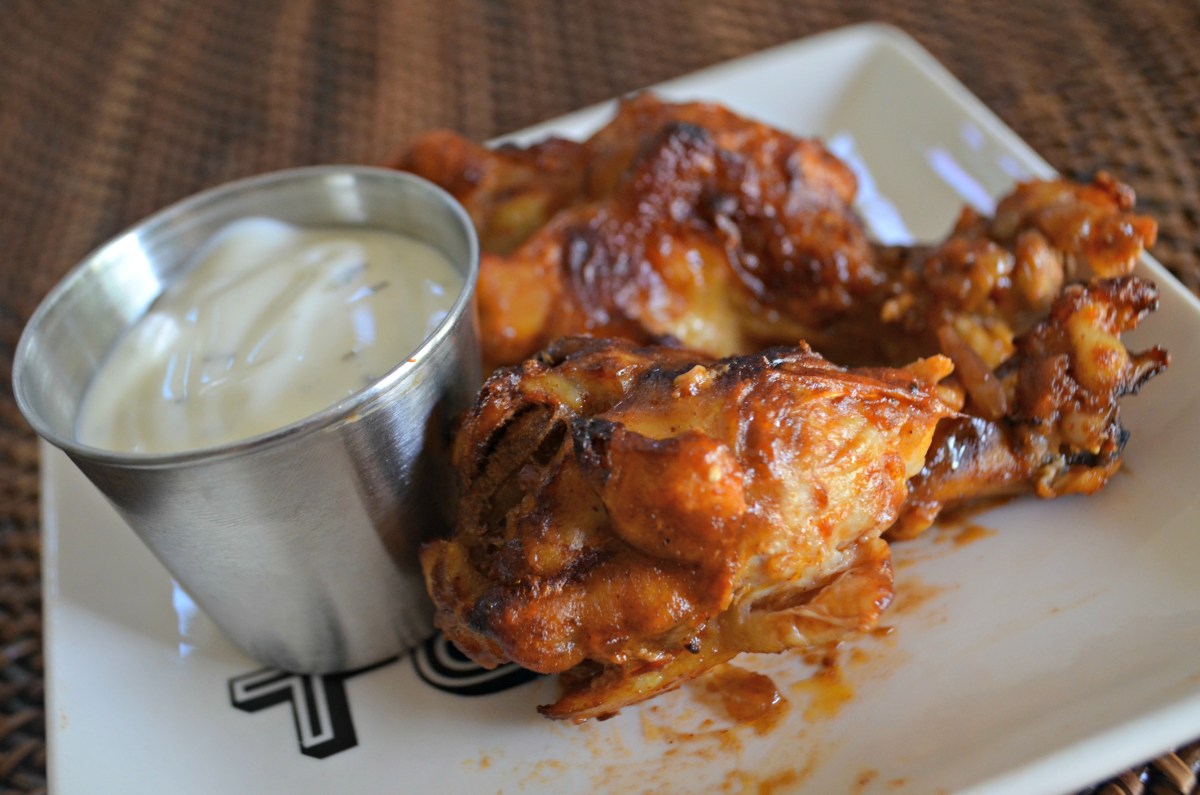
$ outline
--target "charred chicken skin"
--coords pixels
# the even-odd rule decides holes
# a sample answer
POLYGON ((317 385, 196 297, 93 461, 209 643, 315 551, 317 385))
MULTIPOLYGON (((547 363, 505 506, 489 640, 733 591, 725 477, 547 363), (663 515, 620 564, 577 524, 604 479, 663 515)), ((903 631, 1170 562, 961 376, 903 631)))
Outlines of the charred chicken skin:
POLYGON ((645 343, 670 339, 714 355, 747 352, 815 336, 822 327, 852 309, 882 281, 861 223, 850 208, 857 186, 852 172, 817 141, 800 139, 706 103, 672 105, 643 94, 622 104, 616 118, 587 142, 576 144, 553 140, 524 151, 505 147, 493 153, 464 141, 452 148, 439 132, 440 147, 419 139, 397 164, 442 184, 464 202, 482 233, 483 250, 477 294, 486 368, 519 362, 562 335, 620 336, 645 343), (540 178, 526 163, 573 145, 572 157, 546 157, 556 163, 540 178), (530 231, 510 253, 504 253, 520 236, 490 232, 498 226, 530 231), (459 175, 464 170, 479 177, 464 185, 459 175), (453 154, 430 155, 430 148, 453 154))
POLYGON ((486 366, 516 364, 562 335, 615 335, 646 343, 670 340, 719 357, 802 340, 838 363, 897 366, 948 347, 971 348, 992 368, 1013 353, 1012 337, 1040 320, 1064 284, 1083 279, 1126 276, 1157 234, 1154 220, 1133 214, 1133 191, 1103 173, 1086 186, 1059 179, 1024 183, 1000 201, 993 219, 966 210, 946 240, 937 245, 902 248, 872 245, 852 207, 857 186, 853 173, 818 141, 796 137, 705 103, 669 104, 645 93, 622 103, 612 121, 582 144, 554 139, 529 147, 488 150, 444 131, 417 140, 396 163, 440 183, 464 202, 481 232, 484 251, 478 296, 486 366))
POLYGON ((772 652, 835 641, 847 632, 871 627, 892 597, 888 546, 878 536, 897 519, 908 494, 907 480, 921 470, 937 422, 954 414, 936 395, 935 385, 951 371, 950 361, 939 355, 902 369, 843 370, 802 346, 719 360, 680 349, 636 346, 628 341, 568 337, 520 366, 500 369, 488 380, 454 441, 454 463, 464 495, 454 535, 428 544, 420 555, 439 628, 476 662, 490 667, 509 660, 539 672, 568 672, 564 697, 541 710, 550 717, 581 719, 600 717, 674 687, 743 651, 772 652))
POLYGON ((484 247, 477 293, 486 367, 496 369, 456 437, 455 463, 463 496, 454 536, 426 546, 421 559, 441 630, 474 660, 489 667, 510 660, 539 672, 564 672, 564 696, 541 711, 559 719, 601 717, 670 688, 743 651, 775 651, 828 642, 873 624, 891 597, 888 539, 914 537, 947 509, 1022 494, 1093 493, 1118 469, 1125 439, 1117 404, 1168 365, 1164 350, 1130 353, 1119 338, 1158 305, 1154 285, 1129 274, 1156 234, 1155 221, 1133 213, 1133 191, 1103 173, 1087 185, 1054 179, 1022 183, 999 202, 992 218, 967 209, 943 242, 908 248, 871 243, 854 211, 855 176, 817 141, 800 139, 704 103, 672 105, 644 95, 623 102, 611 123, 583 143, 554 139, 526 148, 484 149, 446 132, 419 140, 395 163, 444 185, 469 208, 484 247))
POLYGON ((887 533, 893 539, 912 537, 927 528, 944 508, 1030 493, 1046 499, 1072 493, 1093 494, 1120 468, 1121 454, 1128 435, 1118 419, 1119 398, 1134 393, 1168 365, 1168 354, 1158 346, 1141 353, 1129 353, 1119 338, 1157 306, 1157 290, 1145 280, 1127 277, 1067 287, 1054 301, 1047 318, 1016 339, 1016 352, 993 373, 1000 403, 993 418, 984 418, 978 410, 941 421, 923 469, 910 483, 911 493, 898 522, 887 533))
MULTIPOLYGON (((1006 482, 1038 483, 1051 449, 1091 491, 1115 470, 1120 456, 1101 455, 1096 440, 1050 430, 1037 443, 1029 439, 1049 426, 1024 412, 1033 394, 1067 418, 1078 416, 1056 380, 1025 381, 1018 394, 1016 374, 1029 369, 1030 341, 1022 352, 1018 340, 1040 324, 1063 325, 1051 308, 1062 294, 1081 295, 1073 284, 1093 285, 1081 293, 1133 323, 1156 305, 1152 284, 1126 282, 1119 298, 1099 282, 1126 277, 1157 234, 1154 220, 1134 214, 1134 192, 1103 173, 1086 185, 1058 179, 1022 183, 999 201, 993 218, 966 209, 943 243, 911 247, 882 246, 869 242, 853 209, 854 175, 817 141, 799 139, 706 103, 669 104, 643 94, 621 104, 612 122, 582 144, 551 140, 526 149, 504 148, 494 153, 460 140, 458 148, 441 144, 467 172, 509 175, 472 181, 468 189, 449 181, 485 230, 495 225, 489 218, 525 214, 522 235, 504 237, 512 252, 485 255, 478 292, 486 365, 515 364, 564 334, 614 335, 645 343, 671 341, 717 357, 803 340, 830 360, 849 366, 896 366, 941 352, 953 361, 956 373, 941 389, 944 397, 975 421, 977 435, 1013 446, 1014 428, 1023 428, 1022 475, 1009 466, 1006 482), (1079 462, 1092 462, 1092 479, 1083 478, 1079 462), (529 201, 533 185, 541 185, 543 200, 529 201)), ((1116 401, 1167 365, 1165 352, 1130 358, 1116 337, 1121 359, 1134 364, 1123 387, 1096 391, 1088 401, 1091 427, 1104 427, 1110 450, 1120 436, 1116 401)), ((981 456, 978 466, 956 454, 954 503, 994 494, 995 446, 971 445, 981 456)), ((945 474, 924 478, 923 508, 911 511, 904 532, 910 535, 937 516, 936 481, 945 474)), ((441 171, 419 142, 402 163, 438 180, 441 171)), ((1081 347, 1061 346, 1054 361, 1069 373, 1089 367, 1081 347)), ((1071 321, 1101 336, 1120 335, 1101 312, 1071 321)), ((945 460, 959 437, 946 431, 935 444, 932 457, 945 460)), ((1031 489, 1044 497, 1064 492, 1062 486, 1031 489)))

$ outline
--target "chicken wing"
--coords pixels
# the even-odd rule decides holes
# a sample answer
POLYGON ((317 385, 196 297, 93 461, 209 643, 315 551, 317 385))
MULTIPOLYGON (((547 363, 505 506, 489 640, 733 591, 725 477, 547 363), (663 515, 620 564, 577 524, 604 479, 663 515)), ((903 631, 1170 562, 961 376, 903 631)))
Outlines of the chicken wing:
MULTIPOLYGON (((612 120, 583 143, 552 137, 525 147, 507 144, 491 148, 478 145, 449 130, 436 130, 417 137, 392 159, 391 166, 418 174, 444 187, 462 203, 478 227, 483 252, 506 254, 525 241, 560 210, 609 198, 626 178, 626 172, 667 127, 683 125, 704 129, 724 155, 746 162, 760 171, 788 170, 774 187, 766 185, 769 193, 790 192, 794 202, 802 202, 806 193, 815 196, 832 192, 843 202, 852 200, 856 185, 852 173, 818 141, 798 139, 711 103, 668 103, 647 92, 622 99, 612 120)), ((745 188, 755 189, 753 180, 745 188)))
POLYGON ((830 329, 834 350, 823 351, 837 362, 901 362, 939 350, 948 354, 947 334, 959 339, 993 369, 1014 353, 1013 337, 1045 318, 1051 304, 1067 284, 1099 278, 1114 278, 1130 274, 1144 251, 1156 241, 1157 226, 1153 219, 1133 214, 1133 190, 1102 172, 1088 185, 1059 179, 1023 182, 999 202, 993 219, 966 208, 946 240, 933 246, 875 248, 876 266, 887 275, 878 289, 843 324, 868 329, 871 344, 864 346, 860 329, 849 344, 838 344, 842 329, 830 329))
MULTIPOLYGON (((485 239, 478 296, 486 368, 517 363, 563 334, 617 335, 645 343, 671 340, 718 357, 801 340, 843 365, 898 365, 937 352, 974 351, 990 369, 1013 354, 1013 338, 1043 317, 1062 286, 1076 280, 1127 275, 1157 234, 1154 220, 1133 213, 1133 192, 1104 173, 1087 185, 1060 180, 1026 181, 1000 201, 994 219, 966 209, 945 242, 931 246, 890 247, 871 244, 852 206, 857 186, 852 172, 815 140, 800 139, 707 103, 669 104, 645 93, 622 103, 612 121, 582 144, 552 139, 525 149, 504 146, 492 152, 442 132, 418 140, 397 163, 439 182, 465 203, 485 239)), ((964 376, 972 369, 959 355, 955 363, 964 376)))
POLYGON ((461 141, 457 146, 420 139, 397 164, 437 181, 465 203, 485 239, 477 293, 485 368, 518 363, 556 338, 567 334, 616 335, 646 343, 670 339, 717 356, 810 338, 865 299, 882 281, 861 223, 850 207, 857 185, 852 172, 817 141, 797 138, 708 103, 666 104, 647 94, 622 103, 613 121, 573 151, 580 157, 544 157, 542 145, 556 152, 570 144, 552 140, 527 150, 500 149, 492 153, 461 141), (522 216, 521 228, 537 229, 509 254, 495 241, 497 225, 507 228, 514 213, 522 216), (544 159, 556 164, 538 171, 529 162, 544 159), (446 154, 469 149, 468 158, 446 154), (532 204, 537 211, 515 211, 532 204))
POLYGON ((950 361, 939 355, 902 369, 845 370, 802 346, 720 360, 679 349, 635 346, 627 341, 569 337, 518 367, 500 369, 489 378, 454 442, 454 462, 463 495, 454 535, 425 546, 420 556, 440 629, 476 662, 490 667, 509 660, 539 672, 568 672, 563 699, 541 710, 552 718, 600 717, 666 690, 743 651, 773 652, 836 640, 846 632, 871 627, 892 596, 889 554, 880 534, 895 521, 907 496, 907 480, 921 470, 936 424, 954 413, 935 396, 935 384, 951 371, 950 361))
POLYGON ((563 672, 564 695, 542 713, 577 720, 603 716, 674 686, 743 651, 770 652, 828 642, 873 624, 892 596, 887 539, 913 537, 945 509, 1025 493, 1046 497, 1095 491, 1117 470, 1125 438, 1117 403, 1168 365, 1164 350, 1129 353, 1119 337, 1158 305, 1154 285, 1128 274, 1156 235, 1156 223, 1133 212, 1133 191, 1103 173, 1087 185, 1048 179, 1018 184, 990 219, 968 209, 941 243, 909 247, 874 245, 853 210, 854 174, 816 141, 796 138, 709 104, 668 104, 644 94, 622 103, 612 122, 581 144, 554 139, 526 148, 483 149, 445 132, 420 140, 397 163, 443 184, 466 205, 480 232, 484 250, 477 293, 486 367, 496 369, 462 424, 453 453, 463 496, 454 536, 427 544, 421 557, 439 628, 475 661, 490 667, 511 660, 539 672, 563 672))
POLYGON ((512 146, 485 148, 449 130, 435 130, 418 137, 393 159, 391 167, 412 172, 437 184, 455 196, 468 212, 478 232, 483 252, 508 253, 548 221, 553 214, 569 205, 583 200, 588 151, 582 144, 559 138, 550 138, 527 148, 512 146))
MULTIPOLYGON (((1126 277, 1157 234, 1154 220, 1133 213, 1134 192, 1102 172, 1088 185, 1058 179, 1023 182, 999 202, 992 219, 966 209, 946 239, 935 246, 892 247, 870 244, 851 206, 855 190, 853 175, 817 143, 796 138, 707 104, 672 105, 645 94, 622 104, 612 122, 574 150, 579 157, 554 159, 544 184, 572 186, 556 192, 558 212, 508 255, 485 255, 478 291, 486 366, 518 362, 564 334, 616 335, 643 343, 671 341, 719 357, 803 339, 819 353, 844 365, 895 366, 940 352, 953 360, 956 374, 940 388, 945 398, 976 421, 976 432, 1000 439, 994 423, 1024 424, 1010 374, 1020 370, 1017 338, 1046 319, 1056 298, 1072 283, 1126 277)), ((996 462, 978 461, 979 473, 959 455, 956 482, 963 490, 989 481, 982 473, 996 462)), ((1166 365, 1166 355, 1158 351, 1132 382, 1141 383, 1166 365)), ((1095 461, 1092 446, 1063 447, 1062 456, 1095 461)), ((1085 365, 1068 346, 1054 359, 1068 369, 1085 365)), ((1106 390, 1106 410, 1116 423, 1116 400, 1130 389, 1106 390)), ((933 459, 951 454, 938 446, 959 439, 947 429, 935 444, 933 459)), ((1129 285, 1123 295, 1149 295, 1153 287, 1129 285)), ((468 193, 478 212, 495 202, 468 193)), ((1027 470, 1041 465, 1028 453, 1017 456, 1027 470)), ((1119 457, 1090 472, 1112 474, 1119 457)), ((1144 313, 1154 304, 1130 298, 1144 313)), ((1028 470, 1017 480, 1031 484, 1036 478, 1028 470)), ((1052 392, 1041 397, 1054 404, 1062 395, 1052 392)), ((935 516, 932 508, 911 515, 935 516)), ((1103 288, 1098 300, 1112 304, 1103 288)), ((494 157, 512 158, 507 148, 494 157)))
POLYGON ((1067 287, 1054 301, 1046 319, 1016 339, 1016 352, 994 373, 1003 405, 997 417, 985 419, 977 412, 946 419, 939 425, 924 468, 910 483, 911 494, 896 525, 889 530, 889 538, 910 538, 927 528, 944 508, 1029 493, 1045 498, 1098 491, 1118 468, 1128 434, 1119 421, 1119 398, 1134 393, 1168 365, 1168 354, 1158 346, 1141 353, 1129 353, 1120 338, 1158 305, 1157 290, 1145 280, 1125 277, 1067 287))

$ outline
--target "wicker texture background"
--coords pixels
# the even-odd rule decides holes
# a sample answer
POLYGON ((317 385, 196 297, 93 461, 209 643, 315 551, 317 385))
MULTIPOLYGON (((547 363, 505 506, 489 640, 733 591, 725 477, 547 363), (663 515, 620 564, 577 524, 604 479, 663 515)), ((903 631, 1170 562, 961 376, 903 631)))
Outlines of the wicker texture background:
MULTIPOLYGON (((37 447, 14 405, 10 385, 12 356, 21 328, 45 293, 91 247, 159 207, 212 184, 266 170, 309 163, 381 161, 412 133, 436 126, 452 127, 481 140, 703 66, 841 25, 870 20, 891 22, 914 36, 1051 163, 1070 176, 1085 177, 1103 166, 1137 188, 1143 209, 1161 221, 1157 256, 1193 290, 1200 286, 1200 4, 1189 0, 932 3, 928 0, 806 0, 612 0, 556 3, 533 0, 300 0, 290 3, 169 0, 0 0, 0 792, 45 790, 45 766, 40 609, 37 447)), ((1199 751, 1191 747, 1103 786, 1102 792, 1193 792, 1199 751)))

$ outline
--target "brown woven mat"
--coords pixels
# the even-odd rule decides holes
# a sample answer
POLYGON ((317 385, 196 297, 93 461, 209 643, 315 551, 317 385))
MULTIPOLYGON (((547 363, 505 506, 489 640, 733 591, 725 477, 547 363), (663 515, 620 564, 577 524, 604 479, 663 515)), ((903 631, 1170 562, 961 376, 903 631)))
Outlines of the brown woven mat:
MULTIPOLYGON (((913 35, 1058 169, 1078 177, 1106 167, 1137 188, 1143 208, 1161 221, 1158 257, 1193 290, 1200 286, 1200 5, 1187 0, 932 3, 927 0, 673 0, 611 0, 555 3, 532 0, 348 0, 275 4, 228 0, 121 0, 117 1, 9 0, 0 9, 0 791, 37 792, 45 788, 36 445, 13 405, 10 382, 13 351, 22 325, 52 284, 88 249, 135 220, 201 187, 263 170, 317 162, 380 162, 408 135, 435 126, 448 126, 482 139, 707 65, 846 23, 887 20, 913 35)), ((1104 786, 1103 792, 1193 792, 1199 750, 1195 746, 1104 786)))

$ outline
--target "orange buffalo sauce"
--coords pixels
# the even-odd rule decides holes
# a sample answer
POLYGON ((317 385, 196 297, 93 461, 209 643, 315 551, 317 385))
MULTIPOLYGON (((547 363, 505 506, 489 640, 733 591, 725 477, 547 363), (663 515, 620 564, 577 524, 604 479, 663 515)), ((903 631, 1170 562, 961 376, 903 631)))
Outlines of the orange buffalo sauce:
POLYGON ((704 688, 707 694, 715 699, 727 716, 739 725, 751 725, 757 734, 765 734, 776 726, 788 710, 789 704, 771 678, 727 663, 714 669, 705 677, 704 688))

